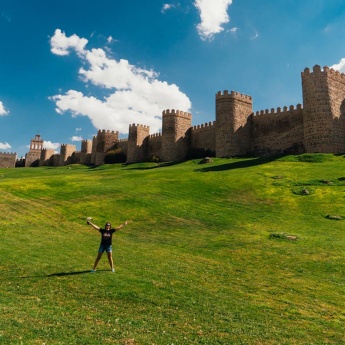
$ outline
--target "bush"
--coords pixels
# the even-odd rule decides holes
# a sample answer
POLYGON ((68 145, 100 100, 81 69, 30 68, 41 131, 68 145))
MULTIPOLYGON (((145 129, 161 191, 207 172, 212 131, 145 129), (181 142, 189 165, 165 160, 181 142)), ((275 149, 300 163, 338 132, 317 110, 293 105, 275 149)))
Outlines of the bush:
POLYGON ((123 150, 119 148, 119 149, 112 150, 108 152, 105 156, 104 161, 105 164, 109 164, 124 163, 127 161, 127 156, 121 151, 123 150))

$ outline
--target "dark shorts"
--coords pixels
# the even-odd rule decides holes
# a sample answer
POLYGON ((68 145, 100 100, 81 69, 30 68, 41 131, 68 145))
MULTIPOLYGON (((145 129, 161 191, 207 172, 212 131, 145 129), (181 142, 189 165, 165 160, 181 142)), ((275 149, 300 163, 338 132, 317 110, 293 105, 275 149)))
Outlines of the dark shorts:
POLYGON ((99 248, 98 252, 101 253, 107 252, 108 253, 112 252, 112 245, 103 245, 101 244, 99 248))

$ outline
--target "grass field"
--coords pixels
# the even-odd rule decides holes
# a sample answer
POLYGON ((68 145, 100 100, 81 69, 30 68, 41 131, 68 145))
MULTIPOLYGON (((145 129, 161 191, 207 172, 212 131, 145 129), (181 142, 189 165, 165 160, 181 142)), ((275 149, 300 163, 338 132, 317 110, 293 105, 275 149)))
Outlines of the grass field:
POLYGON ((200 165, 197 160, 166 166, 152 163, 129 165, 106 165, 92 168, 83 166, 0 169, 1 214, 0 225, 0 344, 126 344, 130 345, 241 344, 311 344, 345 344, 344 324, 345 320, 345 209, 345 157, 329 155, 303 155, 286 157, 269 161, 258 159, 214 159, 213 163, 200 165), (113 247, 116 272, 111 273, 105 254, 100 262, 96 273, 90 273, 99 246, 100 234, 85 223, 88 215, 102 228, 107 220, 116 226, 129 219, 129 225, 115 234, 113 247))

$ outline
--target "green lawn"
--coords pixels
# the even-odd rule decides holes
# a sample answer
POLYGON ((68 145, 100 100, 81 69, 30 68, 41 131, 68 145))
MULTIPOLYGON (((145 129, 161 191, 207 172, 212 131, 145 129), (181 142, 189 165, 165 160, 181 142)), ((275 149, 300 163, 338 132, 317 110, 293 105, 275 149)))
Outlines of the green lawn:
POLYGON ((0 227, 0 344, 126 344, 130 345, 243 344, 271 345, 282 344, 345 344, 344 322, 345 318, 345 209, 345 157, 330 155, 301 155, 267 161, 260 159, 214 159, 213 163, 200 165, 197 160, 173 165, 158 165, 151 163, 128 165, 106 165, 92 168, 83 166, 0 169, 1 214, 0 227), (102 228, 107 220, 116 226, 129 219, 130 224, 114 235, 114 258, 116 273, 111 273, 105 254, 100 262, 96 273, 90 273, 99 246, 100 234, 85 223, 88 215, 102 228))

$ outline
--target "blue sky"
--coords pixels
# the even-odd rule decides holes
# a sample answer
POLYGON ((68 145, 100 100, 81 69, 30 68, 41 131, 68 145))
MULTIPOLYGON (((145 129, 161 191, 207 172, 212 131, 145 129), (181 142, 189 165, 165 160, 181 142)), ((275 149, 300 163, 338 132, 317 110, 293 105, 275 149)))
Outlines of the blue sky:
POLYGON ((149 125, 151 134, 160 131, 162 110, 175 109, 192 112, 194 125, 215 121, 215 95, 218 91, 233 90, 252 96, 254 111, 294 105, 302 102, 301 80, 300 73, 307 67, 312 68, 315 64, 332 67, 345 73, 345 2, 341 0, 188 0, 149 0, 60 0, 56 2, 44 0, 0 0, 0 152, 17 152, 18 157, 24 156, 31 140, 39 131, 47 148, 53 148, 59 152, 60 143, 74 143, 79 151, 81 139, 92 139, 99 129, 119 130, 121 138, 126 138, 129 123, 149 125))

